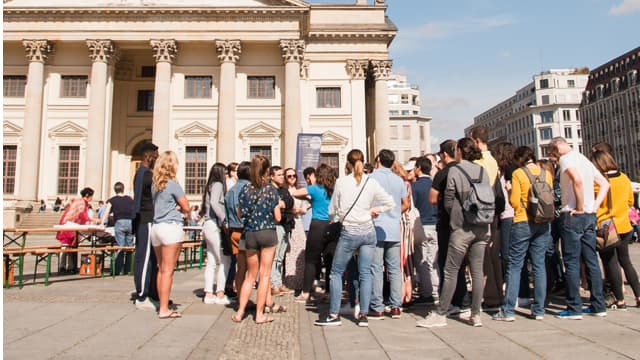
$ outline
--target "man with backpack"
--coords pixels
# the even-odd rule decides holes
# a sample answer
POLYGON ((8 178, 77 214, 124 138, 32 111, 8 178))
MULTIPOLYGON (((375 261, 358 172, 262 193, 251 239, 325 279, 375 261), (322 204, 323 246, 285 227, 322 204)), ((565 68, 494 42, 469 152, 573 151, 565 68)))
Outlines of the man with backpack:
POLYGON ((472 278, 472 306, 470 318, 470 323, 475 327, 482 326, 480 315, 483 290, 483 266, 485 249, 489 238, 489 225, 493 220, 495 213, 494 195, 489 181, 489 177, 484 168, 471 162, 483 156, 472 138, 463 138, 458 141, 456 151, 456 158, 460 163, 450 168, 444 195, 444 207, 450 218, 451 233, 444 273, 442 292, 438 308, 430 313, 426 318, 417 322, 417 326, 429 328, 447 326, 446 316, 456 287, 458 272, 465 256, 468 252, 472 278))
POLYGON ((596 211, 604 200, 610 187, 609 183, 606 179, 586 157, 571 147, 563 137, 556 137, 551 140, 549 154, 559 159, 561 196, 561 241, 563 258, 566 270, 565 275, 567 290, 567 309, 556 314, 556 318, 562 319, 581 320, 583 313, 601 317, 606 316, 606 307, 603 291, 602 275, 596 250, 596 211), (580 259, 583 260, 589 281, 591 297, 589 307, 582 308, 582 299, 580 293, 580 259), (595 198, 594 183, 599 184, 599 190, 595 198))
POLYGON ((515 310, 520 284, 520 277, 526 254, 530 254, 534 279, 534 301, 531 307, 532 318, 542 320, 545 312, 544 308, 546 293, 546 282, 545 253, 550 241, 550 223, 554 218, 554 199, 552 177, 550 173, 537 165, 533 150, 525 145, 516 149, 514 153, 514 163, 520 167, 512 173, 511 190, 508 203, 514 208, 514 215, 509 250, 509 260, 506 273, 507 285, 504 302, 499 312, 493 315, 493 320, 512 322, 515 318, 515 310))

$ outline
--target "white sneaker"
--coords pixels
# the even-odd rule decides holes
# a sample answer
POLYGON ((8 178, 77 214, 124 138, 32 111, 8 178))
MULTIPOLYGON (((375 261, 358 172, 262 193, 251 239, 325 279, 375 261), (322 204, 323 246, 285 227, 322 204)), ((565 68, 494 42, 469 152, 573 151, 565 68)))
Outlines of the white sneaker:
POLYGON ((157 311, 156 305, 154 303, 148 296, 144 301, 137 300, 135 301, 135 305, 138 310, 142 310, 157 311))
POLYGON ((438 314, 434 311, 433 311, 424 319, 420 320, 416 322, 416 326, 421 327, 429 328, 434 327, 442 327, 447 326, 447 322, 446 317, 447 316, 438 314))
POLYGON ((205 295, 203 299, 204 304, 214 304, 218 303, 216 302, 217 296, 213 295, 214 296, 207 296, 205 295))
POLYGON ((448 310, 447 312, 447 316, 450 317, 461 316, 459 315, 470 313, 470 309, 469 308, 465 308, 461 309, 461 308, 457 306, 451 305, 448 310))
POLYGON ((357 304, 354 307, 354 317, 357 318, 358 318, 358 317, 360 313, 360 307, 359 303, 355 303, 357 304))
POLYGON ((228 305, 231 303, 229 299, 226 295, 223 295, 223 297, 214 296, 214 303, 220 305, 228 305))

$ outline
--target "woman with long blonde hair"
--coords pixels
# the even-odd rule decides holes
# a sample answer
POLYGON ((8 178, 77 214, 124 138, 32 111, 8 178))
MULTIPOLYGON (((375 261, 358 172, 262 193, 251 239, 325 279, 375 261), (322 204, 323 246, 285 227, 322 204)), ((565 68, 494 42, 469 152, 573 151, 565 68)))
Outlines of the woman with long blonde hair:
POLYGON ((314 323, 319 326, 334 326, 341 325, 339 313, 341 303, 342 285, 342 277, 348 263, 355 251, 358 251, 358 265, 360 285, 359 296, 360 312, 357 316, 358 326, 363 327, 368 326, 368 315, 373 286, 373 279, 372 266, 377 240, 375 229, 372 219, 381 213, 393 209, 395 205, 395 201, 382 187, 376 180, 364 174, 364 155, 358 148, 348 152, 346 170, 348 175, 340 178, 336 183, 329 207, 329 216, 335 220, 341 221, 343 225, 333 259, 330 276, 330 303, 329 314, 314 323), (376 201, 382 205, 373 206, 376 201))
POLYGON ((165 151, 158 157, 153 170, 153 179, 152 194, 154 205, 154 216, 150 234, 151 241, 156 255, 158 266, 157 286, 159 298, 159 306, 158 315, 160 319, 179 318, 183 315, 176 311, 172 311, 169 307, 169 300, 173 279, 173 273, 181 248, 184 236, 183 229, 183 217, 189 218, 190 206, 183 190, 176 180, 176 175, 178 167, 178 160, 176 154, 171 151, 165 151))

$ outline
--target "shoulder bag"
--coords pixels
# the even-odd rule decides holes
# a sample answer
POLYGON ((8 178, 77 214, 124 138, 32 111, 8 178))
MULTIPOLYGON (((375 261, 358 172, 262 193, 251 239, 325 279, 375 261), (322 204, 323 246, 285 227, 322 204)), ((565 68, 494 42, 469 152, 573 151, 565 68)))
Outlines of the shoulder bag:
POLYGON ((596 230, 596 247, 598 251, 605 251, 614 247, 620 244, 620 237, 618 233, 613 220, 612 207, 612 200, 611 191, 610 189, 607 196, 608 202, 608 209, 611 217, 601 222, 601 223, 596 230))
POLYGON ((367 184, 369 178, 368 176, 362 187, 355 200, 343 217, 339 221, 329 224, 326 228, 325 232, 324 237, 327 242, 337 242, 343 227, 342 223, 352 209, 354 207, 367 184))

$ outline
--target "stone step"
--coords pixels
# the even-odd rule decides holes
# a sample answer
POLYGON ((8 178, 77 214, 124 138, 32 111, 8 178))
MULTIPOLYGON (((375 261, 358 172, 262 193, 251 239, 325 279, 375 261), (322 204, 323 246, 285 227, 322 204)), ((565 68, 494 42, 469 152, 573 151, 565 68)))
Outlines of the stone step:
POLYGON ((62 213, 58 212, 47 211, 42 213, 35 212, 29 213, 23 215, 21 221, 18 225, 18 227, 23 228, 32 228, 51 227, 58 224, 62 213))

